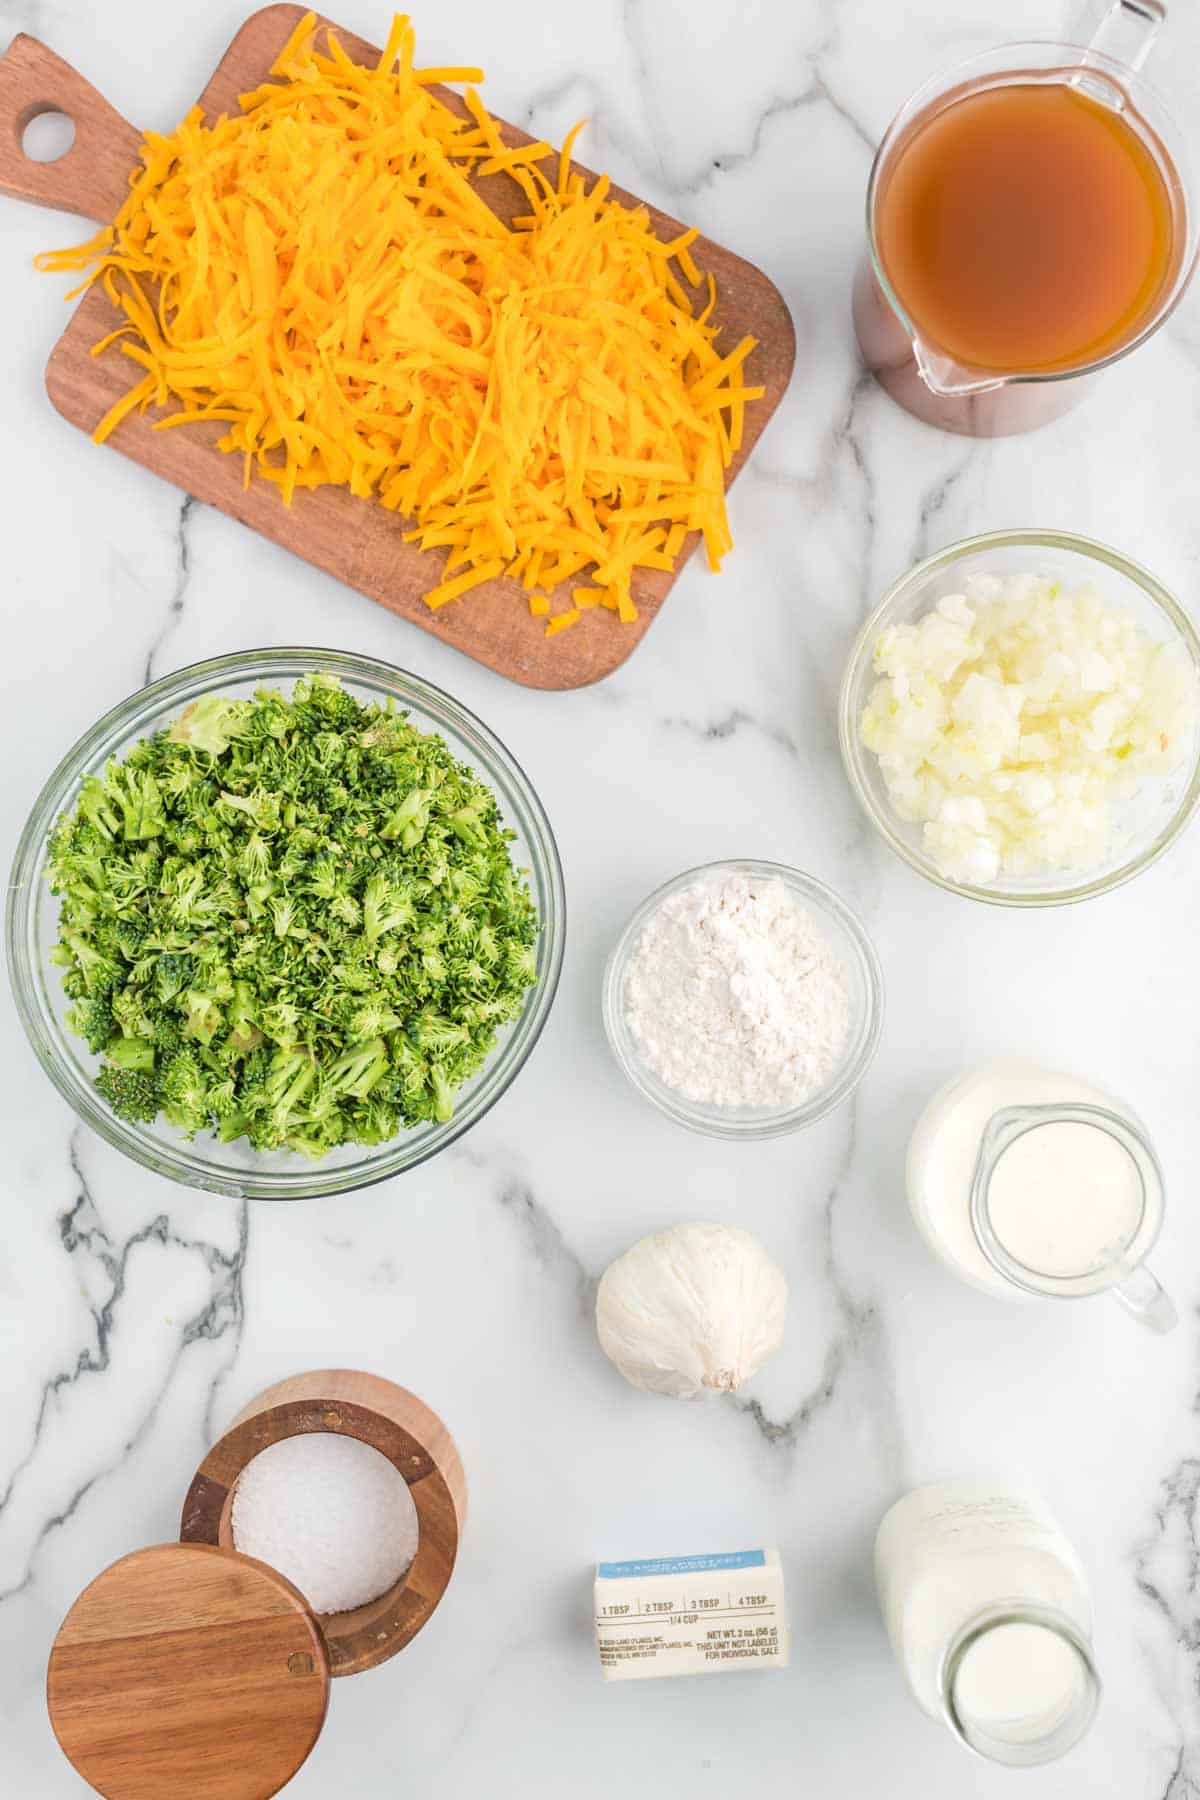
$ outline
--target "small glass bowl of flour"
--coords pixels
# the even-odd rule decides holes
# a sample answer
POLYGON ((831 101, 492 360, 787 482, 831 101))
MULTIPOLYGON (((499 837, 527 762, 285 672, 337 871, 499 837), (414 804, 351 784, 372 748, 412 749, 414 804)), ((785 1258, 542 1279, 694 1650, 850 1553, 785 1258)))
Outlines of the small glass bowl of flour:
POLYGON ((630 920, 609 959, 604 978, 603 1013, 608 1040, 619 1064, 635 1087, 669 1117, 697 1131, 730 1138, 767 1138, 808 1126, 846 1100, 861 1079, 877 1050, 883 1011, 882 975, 877 953, 859 918, 829 887, 800 871, 769 862, 737 859, 688 870, 651 894, 630 920))

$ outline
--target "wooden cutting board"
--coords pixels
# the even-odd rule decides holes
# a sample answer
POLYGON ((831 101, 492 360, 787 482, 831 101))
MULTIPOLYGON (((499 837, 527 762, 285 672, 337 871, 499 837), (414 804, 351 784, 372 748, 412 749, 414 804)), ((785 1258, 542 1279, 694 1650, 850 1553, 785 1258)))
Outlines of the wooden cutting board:
MULTIPOLYGON (((574 628, 548 639, 517 583, 498 579, 432 614, 420 597, 439 580, 443 555, 403 542, 404 521, 378 504, 333 487, 298 493, 290 510, 265 480, 243 490, 241 458, 215 450, 224 426, 203 424, 156 433, 153 412, 127 417, 109 440, 114 448, 495 670, 527 686, 565 690, 596 681, 615 670, 639 644, 697 543, 690 538, 672 572, 638 570, 633 587, 640 618, 628 626, 599 608, 585 614, 574 628)), ((142 135, 69 65, 37 40, 21 34, 0 60, 0 193, 110 223, 126 196, 130 173, 137 162, 142 135), (21 149, 24 128, 39 113, 67 112, 77 129, 72 149, 55 163, 34 163, 21 149)), ((795 332, 783 297, 761 270, 703 237, 692 247, 697 263, 717 279, 721 347, 730 348, 748 333, 760 341, 748 367, 749 380, 766 387, 766 398, 748 408, 743 444, 727 476, 727 485, 739 472, 788 385, 795 357, 795 332)), ((121 320, 98 287, 86 294, 51 357, 45 378, 49 396, 64 417, 89 433, 141 373, 117 352, 92 358, 91 347, 121 320)), ((238 32, 198 102, 210 118, 236 111, 240 94, 262 83, 305 8, 281 3, 254 13, 238 32)), ((514 181, 501 174, 479 184, 496 213, 508 220, 527 203, 514 181)), ((336 26, 347 54, 361 63, 377 62, 379 51, 336 26)), ((679 234, 681 223, 650 207, 655 230, 666 240, 679 234)), ((511 145, 531 142, 528 134, 501 122, 503 137, 511 145)), ((433 90, 461 113, 458 97, 441 88, 433 90)), ((614 188, 615 198, 637 205, 635 197, 614 188)), ((55 304, 55 290, 47 279, 47 305, 55 304)), ((62 232, 48 234, 48 245, 65 240, 62 232)), ((567 604, 565 595, 554 598, 555 612, 567 604)))

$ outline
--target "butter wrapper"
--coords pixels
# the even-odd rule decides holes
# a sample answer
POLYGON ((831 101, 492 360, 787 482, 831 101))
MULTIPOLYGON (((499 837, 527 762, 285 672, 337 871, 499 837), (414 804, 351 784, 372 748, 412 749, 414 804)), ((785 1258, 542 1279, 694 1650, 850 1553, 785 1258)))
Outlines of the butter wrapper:
POLYGON ((595 1633, 604 1680, 621 1680, 787 1667, 789 1646, 782 1567, 777 1549, 758 1550, 598 1564, 594 1591, 595 1633))

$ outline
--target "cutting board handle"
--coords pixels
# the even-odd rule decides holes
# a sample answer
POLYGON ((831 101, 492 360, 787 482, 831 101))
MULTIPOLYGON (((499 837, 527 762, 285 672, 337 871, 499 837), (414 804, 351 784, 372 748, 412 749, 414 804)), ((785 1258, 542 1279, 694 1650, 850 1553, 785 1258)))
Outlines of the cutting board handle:
POLYGON ((131 173, 138 164, 142 135, 63 59, 36 39, 20 33, 0 60, 0 193, 52 209, 83 215, 102 223, 111 223, 128 193, 131 173), (25 129, 34 118, 49 112, 64 112, 75 125, 75 141, 68 152, 53 162, 40 162, 27 157, 22 146, 25 129))

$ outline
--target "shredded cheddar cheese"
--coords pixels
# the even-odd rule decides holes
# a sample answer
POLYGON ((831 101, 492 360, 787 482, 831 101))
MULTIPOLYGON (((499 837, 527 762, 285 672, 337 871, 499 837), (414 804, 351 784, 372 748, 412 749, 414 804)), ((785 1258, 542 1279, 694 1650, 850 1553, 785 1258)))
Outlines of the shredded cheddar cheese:
POLYGON ((126 322, 93 350, 118 349, 142 374, 96 429, 101 443, 133 409, 167 408, 156 430, 214 419, 226 427, 219 446, 277 485, 289 505, 297 489, 337 483, 406 517, 409 539, 447 552, 443 579, 424 596, 437 609, 502 574, 520 580, 553 635, 598 605, 632 621, 634 570, 672 568, 690 532, 702 533, 711 568, 731 546, 723 474, 741 442, 746 405, 763 394, 743 377, 753 338, 718 353, 713 278, 704 281, 690 253, 694 230, 662 243, 643 208, 616 203, 603 176, 589 190, 570 162, 574 131, 554 164, 550 145, 508 146, 471 85, 464 119, 428 91, 434 81, 480 82, 476 69, 413 69, 414 32, 398 15, 377 67, 357 66, 309 14, 296 29, 264 85, 241 98, 241 115, 207 124, 197 109, 168 137, 147 133, 129 196, 113 225, 82 246, 38 258, 42 268, 82 270, 101 283, 126 322), (489 208, 471 176, 503 173, 519 183, 529 208, 508 226, 489 208), (567 609, 550 617, 549 593, 582 574, 567 609), (683 284, 706 289, 699 311, 683 284))

